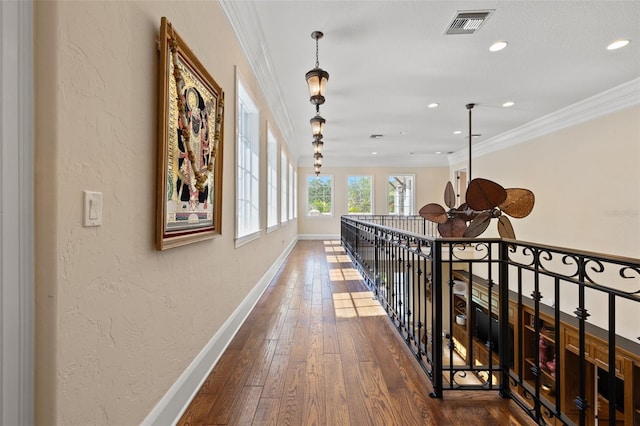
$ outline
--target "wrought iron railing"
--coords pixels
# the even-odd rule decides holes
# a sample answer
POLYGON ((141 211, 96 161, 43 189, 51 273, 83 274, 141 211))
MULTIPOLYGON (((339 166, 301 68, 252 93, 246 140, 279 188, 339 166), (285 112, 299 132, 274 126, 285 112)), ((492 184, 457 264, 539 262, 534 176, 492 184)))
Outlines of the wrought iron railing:
POLYGON ((359 220, 409 232, 434 237, 439 236, 437 229, 437 225, 424 219, 424 218, 418 215, 349 215, 344 217, 350 217, 359 220))
POLYGON ((448 390, 496 390, 504 397, 513 398, 537 423, 586 424, 617 418, 640 425, 640 328, 637 320, 625 321, 632 314, 635 319, 640 308, 640 260, 584 252, 512 240, 490 239, 443 239, 384 225, 386 219, 379 217, 371 221, 362 217, 342 216, 341 243, 385 309, 433 384, 433 397, 440 397, 448 390))

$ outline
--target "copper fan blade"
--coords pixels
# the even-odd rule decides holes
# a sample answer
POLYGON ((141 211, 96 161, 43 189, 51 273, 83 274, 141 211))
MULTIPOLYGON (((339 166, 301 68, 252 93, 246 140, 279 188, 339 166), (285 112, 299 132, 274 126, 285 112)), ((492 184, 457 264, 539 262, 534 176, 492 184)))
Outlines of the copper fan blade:
POLYGON ((511 188, 506 189, 507 197, 505 201, 499 205, 500 209, 505 213, 514 218, 524 218, 530 214, 534 206, 535 199, 534 194, 530 190, 519 188, 511 188))
POLYGON ((419 215, 424 218, 432 222, 443 224, 447 221, 448 217, 444 208, 438 204, 434 203, 430 203, 422 207, 419 211, 419 215))
POLYGON ((468 207, 467 203, 464 203, 459 207, 455 211, 458 216, 459 217, 466 221, 471 221, 479 215, 469 207, 468 207))
POLYGON ((450 208, 451 209, 455 207, 456 202, 456 198, 454 189, 452 184, 449 180, 445 188, 444 198, 446 206, 450 208))
POLYGON ((474 210, 482 211, 495 208, 506 200, 507 194, 505 189, 500 185, 492 181, 480 178, 476 178, 469 183, 466 194, 466 204, 474 210))
POLYGON ((476 218, 472 220, 468 227, 465 231, 463 237, 474 238, 482 234, 488 227, 490 223, 492 216, 490 212, 484 212, 479 214, 476 218))
POLYGON ((447 238, 458 238, 462 237, 467 227, 466 223, 464 220, 457 218, 450 218, 444 223, 440 223, 438 226, 438 230, 441 236, 447 238))
POLYGON ((498 224, 498 230, 499 234, 502 238, 515 239, 515 233, 510 221, 507 216, 503 215, 499 217, 498 224))

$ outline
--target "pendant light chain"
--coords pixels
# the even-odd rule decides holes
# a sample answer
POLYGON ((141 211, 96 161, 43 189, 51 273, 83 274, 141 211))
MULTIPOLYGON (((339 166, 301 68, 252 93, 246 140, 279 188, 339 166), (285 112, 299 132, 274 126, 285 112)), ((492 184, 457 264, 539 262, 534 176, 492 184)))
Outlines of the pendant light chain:
POLYGON ((315 41, 315 46, 316 50, 315 55, 315 68, 306 73, 305 77, 309 86, 310 98, 311 103, 315 105, 316 115, 310 121, 312 127, 314 139, 312 143, 314 150, 314 168, 316 176, 319 176, 323 156, 321 152, 323 144, 322 137, 323 128, 325 121, 320 114, 320 105, 324 103, 324 87, 329 77, 328 73, 320 68, 319 63, 319 39, 323 37, 322 31, 312 31, 311 36, 315 41))

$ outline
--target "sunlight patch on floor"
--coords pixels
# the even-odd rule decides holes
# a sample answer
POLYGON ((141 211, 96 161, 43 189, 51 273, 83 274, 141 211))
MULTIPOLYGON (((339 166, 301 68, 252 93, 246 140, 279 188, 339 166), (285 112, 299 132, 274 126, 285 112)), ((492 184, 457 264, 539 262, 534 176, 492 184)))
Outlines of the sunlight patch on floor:
POLYGON ((340 254, 336 255, 327 255, 326 258, 328 263, 349 263, 351 262, 349 257, 345 254, 340 254))
POLYGON ((341 268, 337 269, 329 269, 329 277, 330 281, 337 282, 341 281, 354 280, 361 280, 363 279, 357 269, 351 268, 341 268))
POLYGON ((337 293, 333 294, 333 301, 336 318, 349 318, 360 317, 383 316, 387 314, 380 304, 377 299, 374 298, 373 293, 368 291, 365 292, 337 293))

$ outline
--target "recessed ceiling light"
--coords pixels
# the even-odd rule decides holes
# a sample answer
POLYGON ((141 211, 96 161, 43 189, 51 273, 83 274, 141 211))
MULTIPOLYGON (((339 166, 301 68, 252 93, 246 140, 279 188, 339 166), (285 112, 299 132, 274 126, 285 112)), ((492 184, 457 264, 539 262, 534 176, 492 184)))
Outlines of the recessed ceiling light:
POLYGON ((630 40, 625 40, 618 40, 613 42, 609 45, 607 46, 607 50, 613 50, 621 48, 629 44, 630 42, 630 40))
POLYGON ((508 101, 502 104, 502 106, 506 108, 509 107, 513 106, 515 103, 512 101, 508 101))
POLYGON ((370 153, 373 155, 377 155, 378 153, 374 151, 375 152, 370 153))
POLYGON ((504 41, 498 41, 491 45, 489 49, 490 51, 495 52, 499 51, 507 47, 508 43, 504 41))
POLYGON ((428 106, 427 104, 428 108, 434 108, 439 106, 439 103, 430 103, 428 106))
POLYGON ((443 153, 440 151, 436 151, 435 154, 439 154, 438 155, 443 153))
POLYGON ((452 132, 457 135, 457 134, 461 134, 463 132, 459 130, 455 130, 457 131, 452 132))

